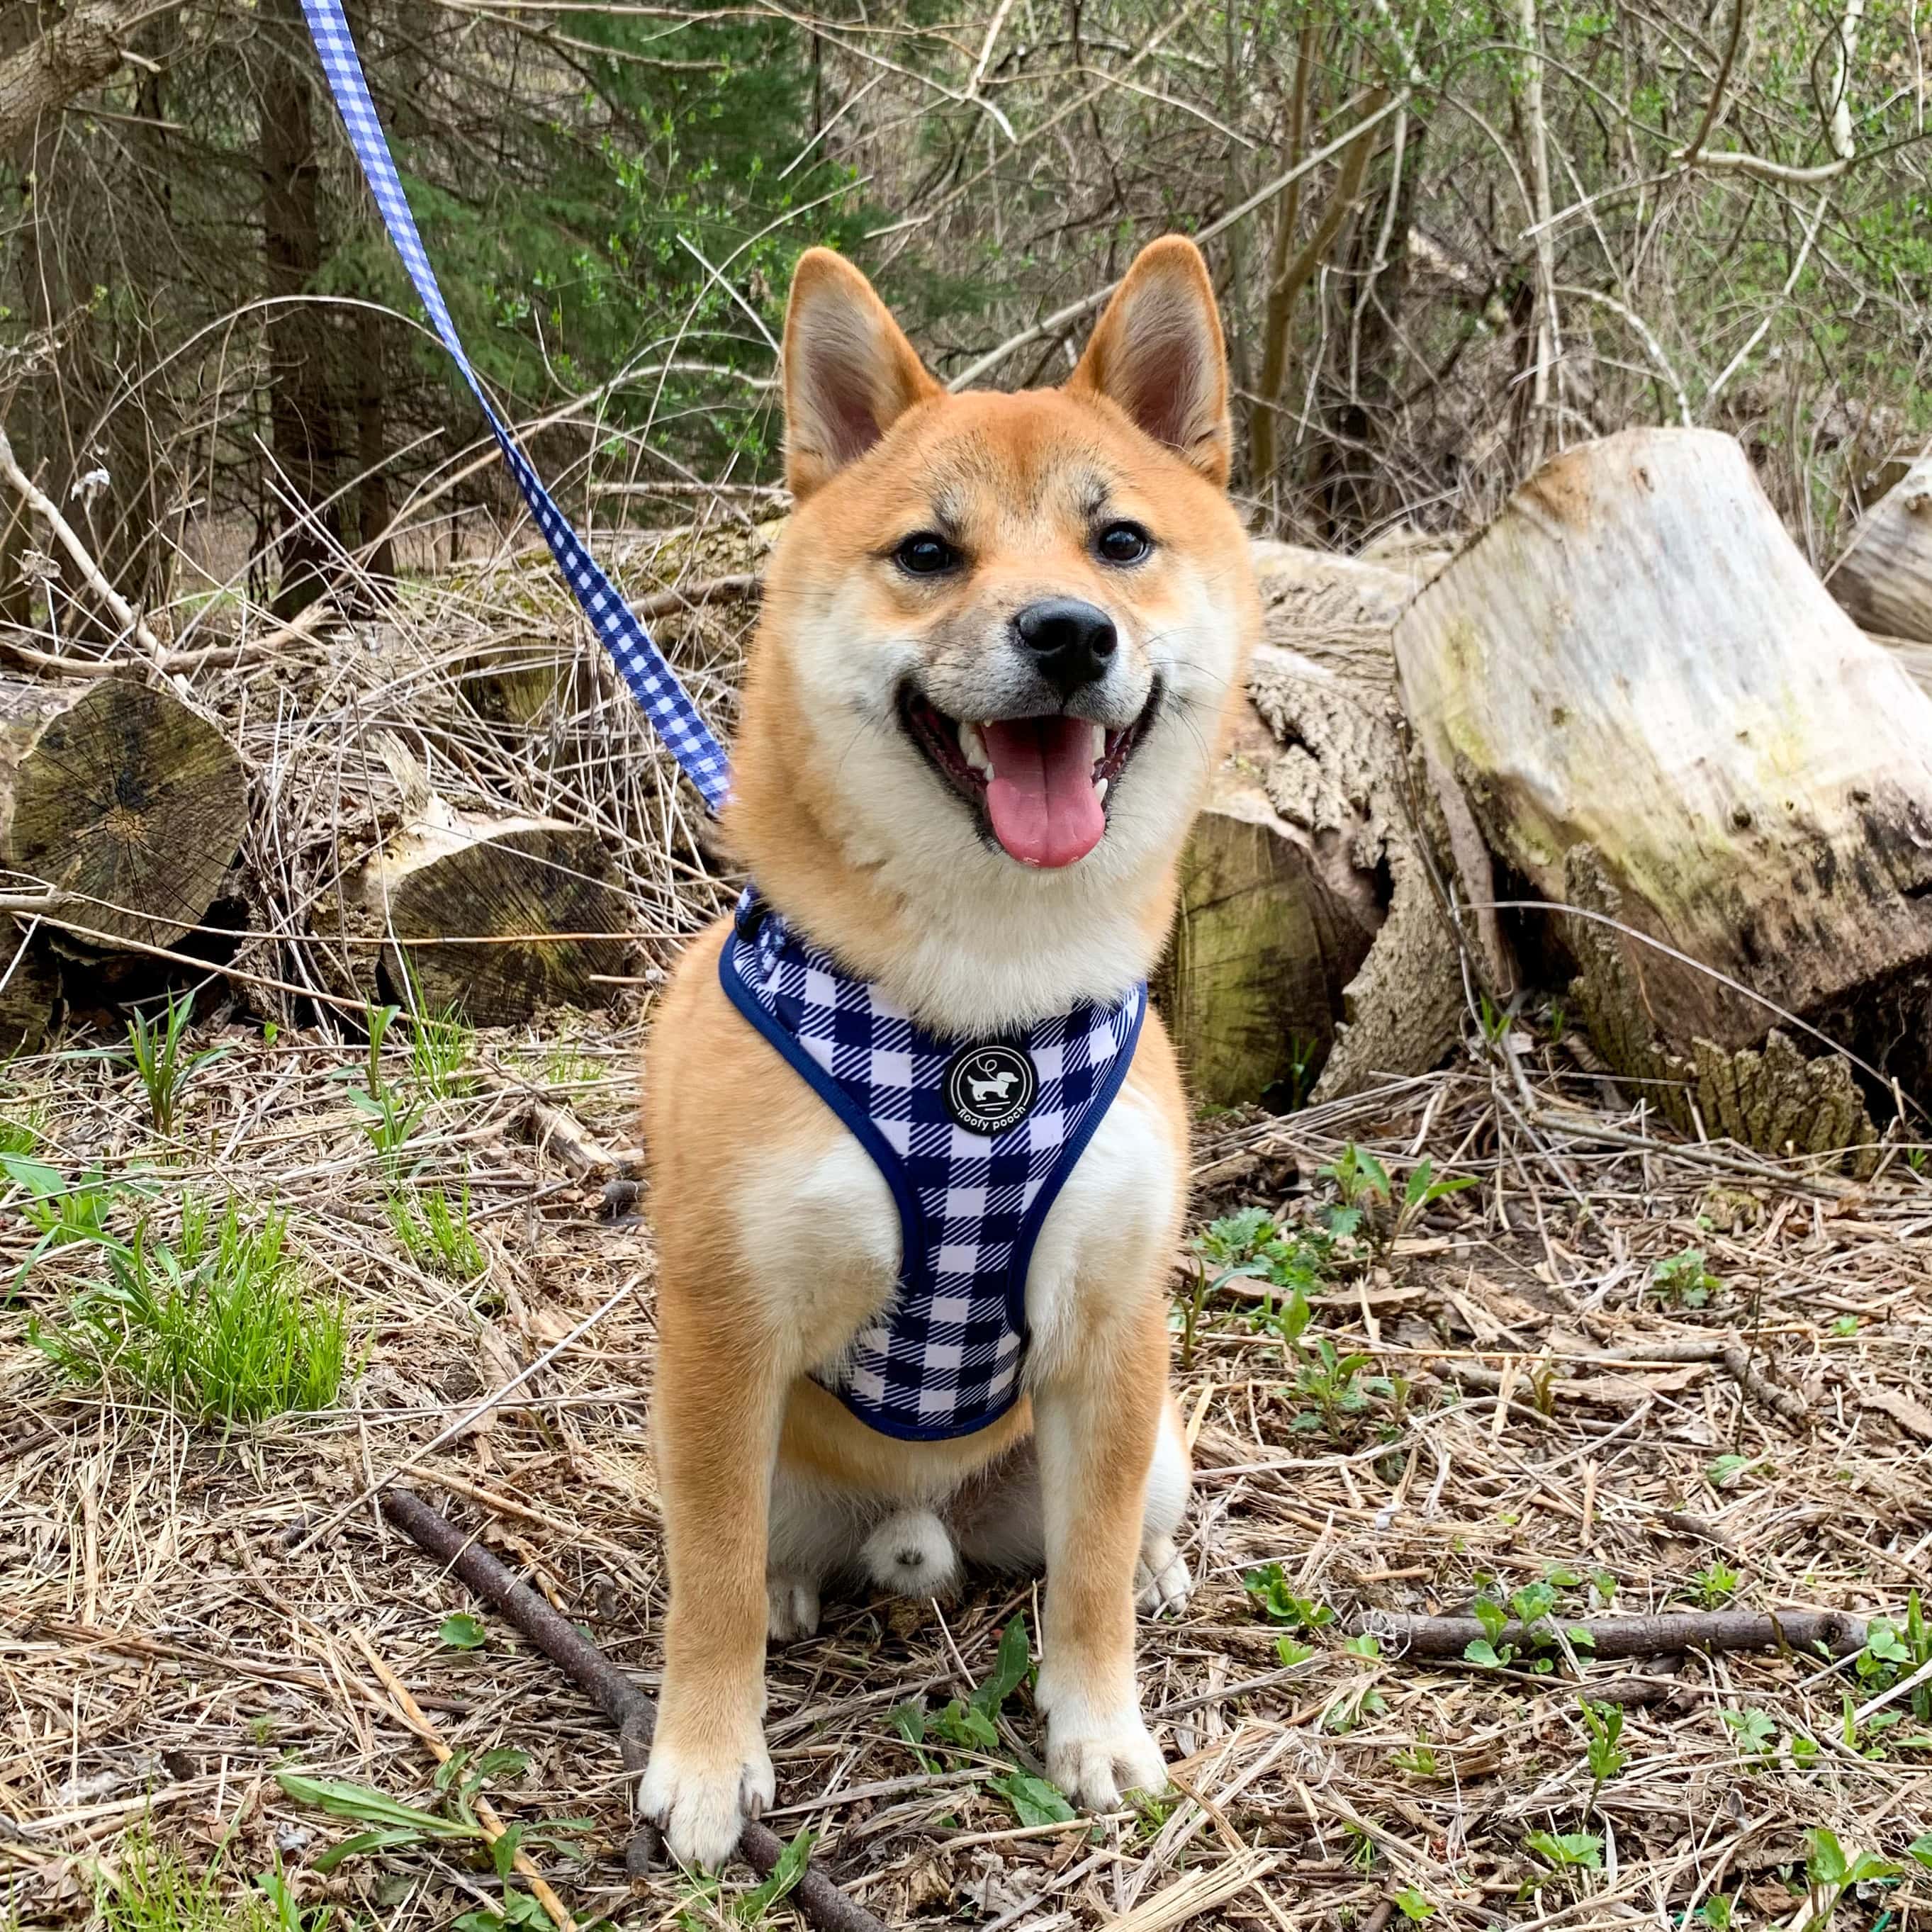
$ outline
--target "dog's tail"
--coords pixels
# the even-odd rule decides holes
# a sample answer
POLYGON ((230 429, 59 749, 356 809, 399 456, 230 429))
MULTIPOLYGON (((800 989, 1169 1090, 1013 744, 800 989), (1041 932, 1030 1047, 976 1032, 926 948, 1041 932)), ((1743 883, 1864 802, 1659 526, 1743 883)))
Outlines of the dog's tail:
POLYGON ((950 1531, 930 1510, 914 1508, 900 1510, 884 1519, 868 1537, 860 1552, 860 1560, 867 1575, 876 1586, 902 1595, 922 1597, 946 1594, 958 1582, 960 1568, 958 1552, 950 1531))

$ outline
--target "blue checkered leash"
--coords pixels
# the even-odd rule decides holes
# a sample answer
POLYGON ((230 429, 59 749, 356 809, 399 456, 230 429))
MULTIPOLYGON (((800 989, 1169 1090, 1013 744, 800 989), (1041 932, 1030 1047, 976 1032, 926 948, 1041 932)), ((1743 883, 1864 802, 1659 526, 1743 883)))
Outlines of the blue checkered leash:
POLYGON ((562 574, 632 692, 677 763, 714 810, 722 805, 730 790, 728 758, 657 646, 546 489, 512 433, 492 407, 464 350, 427 256, 375 110, 340 0, 302 0, 322 68, 386 225, 436 331, 475 395, 516 482, 562 574))

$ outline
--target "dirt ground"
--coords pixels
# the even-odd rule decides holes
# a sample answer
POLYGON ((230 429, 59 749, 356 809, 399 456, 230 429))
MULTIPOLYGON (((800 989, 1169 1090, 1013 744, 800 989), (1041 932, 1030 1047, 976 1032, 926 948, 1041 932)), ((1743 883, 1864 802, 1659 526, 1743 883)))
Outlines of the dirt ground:
MULTIPOLYGON (((1908 1605, 1932 1575, 1932 1186, 1902 1144, 1858 1186, 1714 1148, 1669 1146, 1639 1105, 1540 1047, 1522 1079, 1474 1051, 1449 1072, 1309 1113, 1203 1123, 1198 1213, 1228 1243, 1328 1227, 1352 1144, 1378 1156, 1398 1197, 1419 1162, 1474 1184, 1395 1220, 1370 1189, 1360 1227, 1325 1245, 1300 1335, 1256 1276, 1176 1257, 1175 1371, 1197 1466, 1184 1548, 1199 1586, 1182 1617, 1142 1625, 1141 1681, 1176 1789, 1100 1819, 1064 1819, 1036 1784, 1041 1729, 1024 1683, 990 1709, 971 1704, 1016 1618, 1038 1631, 1036 1586, 981 1580, 953 1603, 844 1602, 769 1666, 780 1834, 810 1830, 813 1862, 887 1923, 1034 1928, 1707 1927, 1837 1924, 1886 1932, 1932 1923, 1932 1652, 1908 1605), (1856 1654, 1700 1651, 1598 1662, 1570 1629, 1587 1618, 1724 1606, 1884 1616, 1856 1654), (1542 1587, 1540 1633, 1496 1664, 1409 1656, 1374 1613, 1452 1611, 1542 1587)), ((666 1870, 626 1879, 630 1810, 612 1729, 562 1677, 374 1511, 370 1490, 398 1472, 537 1587, 648 1690, 658 1681, 664 1574, 646 1426, 652 1372, 652 1249, 630 1190, 532 1141, 561 1119, 622 1156, 632 1139, 638 1028, 478 1036, 451 1093, 427 1099, 400 1160, 379 1154, 351 1094, 364 1049, 233 1024, 160 1137, 127 1069, 99 1057, 15 1061, 3 1111, 71 1185, 98 1170, 114 1226, 195 1197, 286 1216, 307 1292, 345 1310, 350 1370, 326 1411, 211 1427, 111 1368, 99 1379, 47 1354, 102 1268, 98 1243, 40 1244, 16 1179, 0 1210, 0 1885, 16 1925, 270 1924, 254 1875, 282 1871, 296 1923, 413 1928, 548 1922, 526 1876, 503 1883, 435 1780, 437 1742, 459 1753, 576 1924, 796 1923, 741 1868, 718 1889, 666 1870), (316 1859, 364 1827, 290 1794, 281 1774, 352 1782, 443 1820, 319 1872, 316 1859), (464 1190, 482 1270, 462 1279, 410 1259, 394 1232, 393 1198, 464 1190), (134 1916, 169 1870, 203 1881, 204 1917, 134 1916)))

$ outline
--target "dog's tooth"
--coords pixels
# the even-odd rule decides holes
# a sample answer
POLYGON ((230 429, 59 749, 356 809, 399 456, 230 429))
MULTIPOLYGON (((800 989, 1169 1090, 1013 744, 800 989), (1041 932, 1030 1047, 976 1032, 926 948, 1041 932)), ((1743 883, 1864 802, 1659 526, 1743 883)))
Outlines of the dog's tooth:
POLYGON ((969 721, 962 721, 957 728, 960 753, 968 766, 990 777, 993 773, 993 766, 980 726, 969 721))
POLYGON ((1103 778, 1096 782, 1094 787, 1096 799, 1104 803, 1109 788, 1110 781, 1103 778))
POLYGON ((1097 764, 1106 756, 1107 734, 1105 727, 1097 723, 1090 725, 1093 735, 1092 752, 1092 761, 1097 764))

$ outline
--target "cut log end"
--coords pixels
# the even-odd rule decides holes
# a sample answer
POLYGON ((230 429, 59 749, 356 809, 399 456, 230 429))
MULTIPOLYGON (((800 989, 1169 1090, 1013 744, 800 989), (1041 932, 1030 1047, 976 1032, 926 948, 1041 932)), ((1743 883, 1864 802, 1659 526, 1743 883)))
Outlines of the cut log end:
POLYGON ((627 952, 626 901, 611 878, 608 856, 593 833, 542 820, 494 820, 442 809, 435 822, 418 823, 398 836, 348 884, 338 914, 341 932, 352 940, 380 938, 380 979, 372 990, 386 999, 433 1014, 454 1010, 477 1025, 518 1024, 548 1006, 608 1006, 614 990, 603 979, 622 974, 627 952))
POLYGON ((202 919, 237 851, 247 823, 246 788, 239 759, 220 732, 172 693, 122 677, 104 678, 83 689, 0 683, 0 827, 4 827, 4 862, 18 883, 36 884, 67 896, 86 944, 171 946, 202 919))

